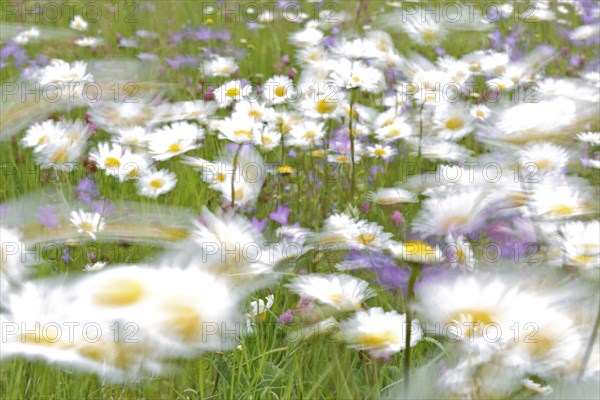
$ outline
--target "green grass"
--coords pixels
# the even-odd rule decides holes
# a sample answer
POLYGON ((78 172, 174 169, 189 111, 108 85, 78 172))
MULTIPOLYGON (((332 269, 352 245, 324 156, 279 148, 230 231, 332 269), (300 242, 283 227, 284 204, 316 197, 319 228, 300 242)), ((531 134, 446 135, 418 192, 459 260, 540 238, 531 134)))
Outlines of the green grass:
MULTIPOLYGON (((375 361, 326 336, 304 341, 291 342, 285 339, 289 329, 276 324, 278 315, 296 304, 297 300, 279 283, 257 293, 256 298, 273 292, 276 300, 265 321, 257 323, 255 335, 241 339, 241 349, 222 354, 206 354, 194 359, 176 362, 177 370, 160 377, 147 377, 139 382, 125 385, 104 383, 94 375, 68 371, 57 366, 22 360, 3 361, 0 365, 0 398, 7 399, 254 399, 380 398, 383 388, 395 387, 402 379, 402 352, 387 362, 375 361)), ((191 1, 156 2, 156 12, 139 11, 136 16, 138 23, 103 21, 90 25, 89 35, 100 29, 108 46, 96 52, 60 41, 28 45, 29 55, 40 53, 69 61, 94 58, 132 58, 140 51, 152 52, 161 57, 196 53, 203 47, 223 46, 222 44, 184 41, 176 45, 169 44, 167 32, 178 30, 184 21, 190 20, 190 27, 201 24, 196 11, 198 4, 191 1), (138 49, 118 49, 115 40, 116 32, 130 38, 139 28, 159 32, 158 42, 145 44, 138 49)), ((306 157, 298 161, 296 177, 269 176, 253 216, 264 218, 280 204, 290 204, 290 220, 308 228, 319 228, 332 206, 341 211, 349 205, 359 207, 370 187, 366 179, 373 161, 364 161, 357 170, 357 198, 351 199, 346 185, 349 168, 317 167, 306 157), (306 179, 311 169, 324 177, 334 177, 322 190, 305 190, 306 179)), ((243 48, 249 53, 241 64, 240 77, 257 80, 266 79, 276 73, 286 73, 277 63, 282 54, 295 54, 286 37, 299 26, 281 20, 264 29, 250 32, 243 23, 214 23, 212 27, 232 30, 231 46, 243 48)), ((197 214, 204 205, 213 210, 222 204, 218 194, 208 189, 196 172, 174 160, 160 164, 177 174, 179 181, 176 189, 155 201, 138 197, 132 183, 121 184, 99 172, 93 175, 102 196, 116 202, 132 200, 151 206, 155 203, 186 207, 197 214)), ((0 189, 0 202, 7 202, 42 189, 55 190, 57 183, 44 182, 43 175, 10 175, 6 170, 14 166, 19 173, 36 170, 31 151, 19 147, 19 134, 10 140, 0 143, 0 156, 3 166, 0 189)), ((195 100, 199 94, 193 87, 199 82, 199 71, 189 68, 177 71, 166 69, 158 80, 176 85, 168 92, 172 100, 195 100)), ((162 248, 151 245, 136 245, 133 249, 103 243, 104 254, 101 258, 113 264, 123 262, 139 262, 154 258, 162 248)), ((392 208, 373 206, 360 217, 380 224, 397 239, 403 239, 405 232, 394 227, 390 219, 392 210, 401 210, 407 218, 406 227, 417 210, 416 204, 392 208)), ((521 40, 531 49, 538 44, 551 44, 559 48, 566 45, 551 22, 531 25, 521 40)), ((81 249, 74 248, 70 265, 60 261, 40 265, 34 276, 78 274, 87 262, 81 249)), ((373 183, 373 187, 388 187, 405 180, 406 165, 415 161, 414 157, 397 157, 373 183)), ((449 54, 459 56, 487 45, 487 39, 464 34, 446 45, 449 54)), ((424 340, 413 350, 412 367, 422 366, 444 353, 436 344, 424 340)), ((367 305, 404 311, 402 294, 380 291, 377 297, 368 301, 367 305)), ((331 272, 336 260, 329 256, 317 262, 309 258, 298 263, 295 269, 306 268, 310 271, 331 272)), ((396 47, 403 55, 420 49, 404 36, 395 33, 396 47)), ((558 58, 547 67, 548 74, 565 74, 568 66, 565 58, 558 58)), ((14 81, 20 73, 18 68, 11 66, 0 70, 0 79, 4 82, 14 81)), ((188 154, 213 159, 216 152, 208 145, 188 154)), ((89 144, 90 148, 109 137, 108 133, 99 131, 89 144)), ((64 178, 60 187, 70 193, 77 181, 64 178)), ((354 15, 353 2, 340 2, 339 6, 354 15)), ((45 23, 40 25, 67 27, 69 20, 65 17, 55 24, 45 23)), ((369 5, 372 14, 385 3, 372 1, 369 5)), ((278 162, 277 151, 266 156, 268 162, 278 162)), ((374 98, 359 98, 359 103, 373 105, 374 98)), ((502 21, 498 26, 506 33, 511 23, 502 21)), ((69 118, 83 117, 83 111, 70 112, 69 118)), ((468 137, 464 143, 474 149, 476 142, 468 137)), ((435 54, 429 49, 421 52, 431 58, 435 54)), ((271 231, 277 226, 271 221, 266 231, 271 231)), ((98 1, 104 7, 115 2, 98 1)), ((591 49, 579 52, 590 57, 591 49)), ((343 27, 348 30, 354 27, 352 22, 343 27)), ((419 382, 418 385, 432 385, 432 382, 419 382)))

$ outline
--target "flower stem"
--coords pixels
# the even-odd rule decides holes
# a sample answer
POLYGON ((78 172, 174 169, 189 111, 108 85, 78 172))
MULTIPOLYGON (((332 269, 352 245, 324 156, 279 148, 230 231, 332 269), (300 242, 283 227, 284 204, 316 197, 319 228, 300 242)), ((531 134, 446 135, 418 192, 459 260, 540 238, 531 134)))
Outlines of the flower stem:
POLYGON ((353 130, 354 112, 354 108, 355 96, 356 88, 351 91, 350 105, 349 129, 350 146, 351 154, 351 196, 352 200, 354 199, 356 183, 355 182, 355 151, 354 134, 353 130))
POLYGON ((597 339, 598 333, 600 326, 600 305, 598 311, 595 322, 589 342, 585 352, 579 372, 577 378, 578 381, 582 379, 584 374, 592 352, 597 339))
POLYGON ((232 180, 231 183, 231 208, 233 209, 235 206, 235 183, 236 171, 239 155, 240 152, 242 148, 242 144, 239 144, 234 155, 233 162, 232 180))
POLYGON ((412 328, 412 301, 414 293, 414 287, 420 271, 419 266, 411 265, 411 273, 408 284, 405 309, 406 319, 405 344, 403 366, 404 388, 404 398, 408 399, 410 384, 410 361, 411 345, 410 347, 412 328))

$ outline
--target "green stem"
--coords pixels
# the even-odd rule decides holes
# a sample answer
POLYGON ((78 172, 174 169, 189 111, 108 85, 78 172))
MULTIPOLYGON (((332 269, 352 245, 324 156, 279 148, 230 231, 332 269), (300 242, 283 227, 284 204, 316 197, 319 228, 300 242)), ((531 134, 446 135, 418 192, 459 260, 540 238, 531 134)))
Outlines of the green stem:
POLYGON ((598 335, 598 331, 600 326, 600 305, 598 311, 592 333, 585 353, 582 362, 577 378, 578 382, 582 379, 584 374, 592 352, 598 335))
POLYGON ((351 148, 351 197, 354 201, 355 189, 356 185, 355 180, 355 148, 353 128, 354 114, 354 106, 356 89, 352 89, 351 93, 350 104, 349 130, 350 143, 351 148))
POLYGON ((242 148, 242 144, 239 144, 237 149, 234 155, 233 162, 232 180, 231 183, 231 208, 233 209, 235 206, 235 183, 236 171, 239 155, 240 152, 242 148))
POLYGON ((422 156, 422 148, 423 128, 423 112, 425 104, 424 102, 423 102, 420 107, 419 116, 420 114, 419 129, 419 137, 418 148, 417 161, 417 165, 419 166, 422 156))
POLYGON ((411 348, 410 346, 412 329, 412 301, 414 293, 414 287, 420 271, 419 266, 411 265, 411 273, 408 284, 406 302, 405 308, 406 320, 405 343, 403 366, 404 388, 404 398, 408 399, 410 384, 410 358, 411 348))

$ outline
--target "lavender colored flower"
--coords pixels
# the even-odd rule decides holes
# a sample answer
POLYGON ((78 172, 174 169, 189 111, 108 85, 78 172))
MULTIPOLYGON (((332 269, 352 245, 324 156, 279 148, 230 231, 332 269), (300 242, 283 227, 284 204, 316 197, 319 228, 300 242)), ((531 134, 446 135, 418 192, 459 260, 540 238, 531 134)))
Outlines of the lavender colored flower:
POLYGON ((38 216, 39 224, 47 228, 53 229, 58 227, 59 223, 59 219, 57 214, 52 206, 39 206, 38 212, 38 216))
POLYGON ((289 206, 285 205, 278 205, 275 211, 271 212, 269 216, 270 219, 282 225, 286 225, 288 224, 289 214, 289 206))
POLYGON ((85 203, 90 204, 92 203, 92 201, 97 199, 99 193, 95 183, 92 179, 87 178, 83 178, 79 180, 78 184, 75 188, 75 193, 77 197, 85 203))
POLYGON ((70 263, 71 259, 70 255, 70 251, 69 247, 65 247, 62 252, 62 254, 61 258, 66 264, 70 263))
POLYGON ((289 309, 279 316, 278 320, 278 324, 282 325, 286 325, 292 322, 294 315, 293 317, 293 313, 291 309, 289 309))
POLYGON ((259 220, 255 217, 253 217, 251 221, 252 226, 257 229, 257 230, 262 232, 266 226, 268 222, 268 219, 266 218, 259 220))
POLYGON ((394 211, 392 214, 391 219, 393 224, 397 226, 398 225, 402 224, 405 220, 405 218, 403 214, 399 211, 394 211))

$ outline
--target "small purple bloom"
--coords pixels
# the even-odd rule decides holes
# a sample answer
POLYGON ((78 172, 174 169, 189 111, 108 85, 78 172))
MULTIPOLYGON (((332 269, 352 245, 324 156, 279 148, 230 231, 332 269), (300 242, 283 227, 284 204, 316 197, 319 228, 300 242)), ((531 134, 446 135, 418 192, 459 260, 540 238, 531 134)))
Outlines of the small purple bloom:
POLYGON ((59 223, 59 218, 55 212, 54 207, 50 206, 39 206, 38 214, 39 224, 47 228, 53 229, 58 227, 59 223))
POLYGON ((79 199, 81 199, 84 203, 91 204, 93 200, 96 200, 98 196, 98 190, 95 183, 92 179, 87 178, 83 178, 79 180, 78 184, 75 188, 75 193, 79 199))
POLYGON ((405 218, 403 214, 399 211, 394 211, 392 214, 391 219, 393 224, 397 226, 398 225, 402 224, 405 220, 405 218))
POLYGON ((282 225, 286 225, 288 224, 289 214, 289 206, 285 205, 278 205, 277 209, 273 212, 270 214, 269 218, 274 221, 277 222, 282 225))
POLYGON ((266 218, 259 220, 255 217, 253 217, 251 221, 252 226, 258 230, 258 231, 262 232, 266 226, 268 222, 268 219, 266 218))
POLYGON ((278 319, 278 324, 282 325, 286 325, 292 322, 293 318, 293 313, 291 309, 286 310, 283 314, 282 313, 278 319))
POLYGON ((62 254, 61 258, 64 262, 68 264, 71 260, 70 256, 70 252, 69 247, 65 247, 62 252, 62 254))

